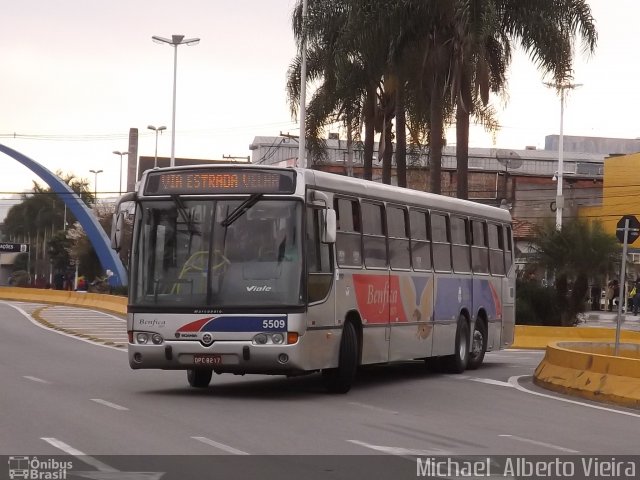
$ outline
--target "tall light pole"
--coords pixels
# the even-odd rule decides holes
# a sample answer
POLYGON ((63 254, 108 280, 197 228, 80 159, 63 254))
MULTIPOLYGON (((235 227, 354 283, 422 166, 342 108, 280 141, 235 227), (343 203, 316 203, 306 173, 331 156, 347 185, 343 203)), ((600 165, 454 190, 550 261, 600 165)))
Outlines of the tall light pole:
POLYGON ((119 195, 122 195, 122 160, 123 156, 125 156, 129 154, 128 150, 124 152, 118 151, 113 151, 113 153, 120 156, 120 166, 119 187, 119 195))
POLYGON ((565 91, 580 87, 583 84, 573 84, 568 81, 560 83, 545 83, 545 85, 556 89, 560 96, 561 103, 560 114, 560 127, 558 151, 557 193, 556 200, 556 228, 559 232, 562 228, 563 210, 564 205, 563 190, 563 140, 564 106, 566 94, 565 91))
POLYGON ((298 166, 302 168, 307 168, 306 153, 306 128, 305 124, 306 118, 306 93, 307 71, 306 44, 306 34, 307 0, 303 0, 302 13, 302 21, 303 25, 302 32, 301 57, 300 102, 299 112, 300 118, 300 132, 299 141, 298 166))
POLYGON ((152 36, 152 40, 157 43, 165 43, 174 47, 174 65, 173 88, 173 99, 172 122, 171 162, 170 160, 170 165, 175 166, 175 128, 176 106, 176 92, 177 70, 177 47, 182 44, 189 46, 198 44, 200 40, 199 38, 184 39, 184 35, 172 35, 172 39, 156 36, 152 36))
MULTIPOLYGON (((91 169, 90 172, 94 174, 94 201, 97 206, 97 178, 98 174, 103 172, 102 168, 99 170, 95 170, 91 169)), ((66 228, 66 218, 65 220, 65 230, 66 228)), ((66 211, 65 209, 65 213, 66 215, 66 211)))
POLYGON ((149 125, 148 124, 148 129, 155 131, 155 135, 156 139, 155 144, 155 155, 154 168, 158 168, 158 156, 157 152, 158 148, 158 132, 160 132, 166 129, 166 126, 161 126, 156 128, 155 126, 149 125))

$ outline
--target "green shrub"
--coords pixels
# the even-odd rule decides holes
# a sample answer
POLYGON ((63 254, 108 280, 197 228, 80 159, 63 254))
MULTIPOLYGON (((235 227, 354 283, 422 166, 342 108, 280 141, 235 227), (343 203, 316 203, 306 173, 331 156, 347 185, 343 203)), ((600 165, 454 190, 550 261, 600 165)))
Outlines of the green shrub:
POLYGON ((516 289, 516 324, 525 325, 560 326, 562 325, 561 315, 562 309, 556 290, 552 287, 545 287, 534 281, 518 281, 516 289))

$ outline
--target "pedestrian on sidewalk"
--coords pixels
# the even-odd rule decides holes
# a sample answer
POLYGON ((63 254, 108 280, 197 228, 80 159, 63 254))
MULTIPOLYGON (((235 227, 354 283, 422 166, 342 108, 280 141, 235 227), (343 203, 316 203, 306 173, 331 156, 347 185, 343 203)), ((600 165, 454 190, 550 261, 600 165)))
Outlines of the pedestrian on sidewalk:
POLYGON ((640 278, 639 276, 636 280, 634 285, 629 296, 633 298, 633 314, 637 316, 640 309, 640 278))
POLYGON ((612 311, 615 304, 617 303, 616 300, 619 296, 619 280, 615 278, 608 282, 606 298, 607 300, 607 305, 608 311, 612 311))

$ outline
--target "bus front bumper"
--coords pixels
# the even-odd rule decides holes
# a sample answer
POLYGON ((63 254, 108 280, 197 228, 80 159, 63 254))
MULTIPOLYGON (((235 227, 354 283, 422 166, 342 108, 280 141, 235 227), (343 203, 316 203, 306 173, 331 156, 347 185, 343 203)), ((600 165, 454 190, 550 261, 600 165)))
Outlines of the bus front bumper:
POLYGON ((309 360, 304 358, 300 355, 299 343, 288 345, 256 345, 249 341, 218 341, 207 347, 196 341, 172 341, 157 345, 128 344, 129 363, 132 369, 151 369, 182 370, 198 368, 211 369, 217 373, 260 374, 294 374, 312 370, 309 360))

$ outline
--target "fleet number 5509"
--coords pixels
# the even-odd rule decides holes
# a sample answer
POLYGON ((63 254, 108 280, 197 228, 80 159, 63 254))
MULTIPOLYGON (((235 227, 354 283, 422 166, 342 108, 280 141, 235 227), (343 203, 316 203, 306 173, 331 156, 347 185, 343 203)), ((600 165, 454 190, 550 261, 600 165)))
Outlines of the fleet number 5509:
POLYGON ((286 321, 283 319, 270 319, 268 320, 263 320, 262 324, 262 328, 265 329, 282 329, 286 328, 286 321))

